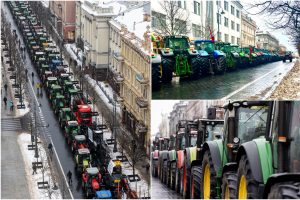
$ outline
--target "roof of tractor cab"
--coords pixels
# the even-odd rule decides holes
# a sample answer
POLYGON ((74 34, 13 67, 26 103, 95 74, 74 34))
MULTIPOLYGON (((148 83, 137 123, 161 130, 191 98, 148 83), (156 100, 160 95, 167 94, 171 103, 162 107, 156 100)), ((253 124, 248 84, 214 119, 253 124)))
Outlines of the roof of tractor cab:
POLYGON ((53 89, 61 89, 61 86, 60 85, 52 84, 51 87, 53 89))
POLYGON ((70 126, 78 126, 78 122, 76 121, 69 121, 66 123, 70 126))
POLYGON ((85 135, 76 135, 75 138, 76 141, 85 141, 86 139, 85 135))
POLYGON ((81 111, 90 111, 91 109, 89 105, 78 105, 78 107, 80 110, 81 111))
POLYGON ((63 78, 69 77, 69 74, 65 73, 61 73, 60 76, 61 77, 65 77, 63 78))
POLYGON ((99 171, 97 167, 90 167, 92 168, 88 168, 86 169, 88 174, 93 175, 95 175, 99 173, 99 171))
POLYGON ((50 81, 56 81, 57 79, 57 77, 48 77, 47 80, 50 81))
POLYGON ((265 101, 261 100, 263 101, 236 101, 230 102, 224 105, 223 106, 224 109, 227 109, 229 105, 230 104, 231 104, 235 107, 241 107, 239 106, 243 107, 258 106, 268 106, 270 102, 271 101, 265 101))
POLYGON ((164 36, 164 38, 190 38, 188 36, 174 35, 170 36, 164 36))
MULTIPOLYGON (((66 111, 71 111, 71 108, 68 107, 62 108, 62 111, 66 112, 66 111)), ((77 122, 77 121, 76 121, 77 122)), ((78 124, 78 123, 77 123, 78 124)))
POLYGON ((64 96, 59 94, 59 95, 56 96, 56 99, 64 99, 66 97, 64 96))
POLYGON ((200 43, 202 42, 215 43, 211 40, 202 40, 198 39, 193 41, 195 42, 193 43, 200 43))
POLYGON ((87 148, 81 148, 83 149, 78 149, 78 154, 82 155, 85 154, 90 154, 90 150, 87 148))

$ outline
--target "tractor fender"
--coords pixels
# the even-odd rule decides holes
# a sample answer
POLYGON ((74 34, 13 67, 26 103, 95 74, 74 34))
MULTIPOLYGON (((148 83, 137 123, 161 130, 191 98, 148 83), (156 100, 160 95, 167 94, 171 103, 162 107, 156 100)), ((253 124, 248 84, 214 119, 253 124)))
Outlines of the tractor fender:
POLYGON ((236 172, 238 168, 238 164, 235 162, 229 162, 231 163, 227 163, 223 166, 222 173, 222 177, 223 175, 223 174, 229 171, 233 171, 236 172))
POLYGON ((246 155, 248 159, 253 176, 254 179, 258 182, 262 183, 263 181, 263 177, 261 168, 261 164, 258 149, 256 144, 254 141, 250 141, 241 145, 238 150, 236 162, 239 163, 240 159, 241 159, 242 155, 246 155))
POLYGON ((168 158, 168 151, 160 151, 160 155, 158 156, 160 156, 160 160, 163 161, 167 160, 168 158))
POLYGON ((190 170, 191 166, 192 161, 196 159, 196 147, 189 147, 191 148, 186 148, 185 153, 185 165, 188 170, 189 168, 190 170))
POLYGON ((278 183, 282 182, 299 181, 300 179, 300 173, 276 173, 278 174, 274 174, 269 177, 267 182, 264 188, 263 198, 267 199, 272 186, 278 183))
POLYGON ((161 56, 158 54, 154 55, 156 56, 151 57, 151 63, 154 64, 160 64, 161 62, 161 56))
POLYGON ((168 159, 170 162, 175 161, 176 161, 176 151, 174 150, 172 150, 168 152, 168 159))
POLYGON ((188 50, 189 57, 190 56, 197 56, 198 54, 199 53, 195 50, 191 51, 192 50, 188 50))
POLYGON ((239 56, 240 55, 236 52, 231 52, 231 53, 234 58, 238 58, 239 56))
POLYGON ((209 55, 206 51, 202 50, 198 50, 198 54, 201 56, 209 56, 209 55))
POLYGON ((213 53, 214 58, 217 58, 223 56, 225 57, 225 53, 221 52, 223 51, 218 50, 214 50, 213 53))
POLYGON ((159 150, 155 150, 153 153, 153 159, 158 159, 159 157, 159 150))
POLYGON ((204 154, 207 150, 210 151, 210 152, 212 159, 213 164, 216 172, 219 172, 220 169, 222 169, 222 157, 220 149, 224 148, 222 147, 218 147, 221 145, 217 143, 221 143, 222 145, 222 140, 215 140, 213 141, 207 141, 203 146, 202 157, 201 155, 202 159, 204 154))
POLYGON ((178 151, 177 152, 177 168, 180 169, 183 167, 184 163, 184 150, 180 150, 178 151))
POLYGON ((167 54, 164 50, 161 50, 161 53, 163 57, 173 57, 174 55, 173 51, 170 50, 167 54))

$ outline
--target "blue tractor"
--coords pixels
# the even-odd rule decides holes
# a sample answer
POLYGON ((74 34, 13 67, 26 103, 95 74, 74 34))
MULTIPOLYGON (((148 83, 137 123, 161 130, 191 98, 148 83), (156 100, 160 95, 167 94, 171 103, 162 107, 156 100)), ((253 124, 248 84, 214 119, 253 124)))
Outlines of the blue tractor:
POLYGON ((221 74, 225 72, 226 70, 226 57, 225 53, 219 50, 216 50, 215 45, 215 43, 211 40, 194 40, 195 48, 199 55, 199 56, 203 57, 207 57, 207 64, 210 68, 212 73, 217 74, 221 74))

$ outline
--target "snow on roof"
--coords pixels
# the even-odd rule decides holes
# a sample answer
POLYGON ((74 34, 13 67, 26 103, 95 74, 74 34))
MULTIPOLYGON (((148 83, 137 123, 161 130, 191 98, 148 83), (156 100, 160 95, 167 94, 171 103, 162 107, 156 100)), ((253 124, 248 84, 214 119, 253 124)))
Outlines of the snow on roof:
POLYGON ((86 0, 82 5, 82 9, 83 9, 90 14, 96 16, 112 16, 117 15, 122 12, 126 10, 126 6, 119 3, 115 1, 109 1, 91 0, 86 0))
POLYGON ((131 9, 124 12, 123 11, 123 15, 120 15, 113 19, 118 22, 120 22, 119 23, 127 26, 128 31, 134 33, 139 39, 143 39, 143 36, 147 29, 147 26, 150 26, 150 22, 146 21, 144 21, 144 14, 146 14, 150 15, 150 2, 148 1, 146 2, 144 2, 144 4, 137 6, 131 9))

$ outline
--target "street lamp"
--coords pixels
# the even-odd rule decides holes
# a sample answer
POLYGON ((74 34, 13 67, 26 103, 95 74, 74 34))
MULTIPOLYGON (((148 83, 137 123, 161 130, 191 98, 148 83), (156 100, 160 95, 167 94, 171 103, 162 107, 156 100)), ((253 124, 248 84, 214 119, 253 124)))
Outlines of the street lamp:
POLYGON ((221 15, 225 14, 224 9, 223 11, 222 7, 219 6, 218 9, 218 15, 217 19, 218 29, 218 34, 217 32, 218 36, 218 41, 220 41, 220 32, 219 27, 221 20, 221 15), (222 11, 220 15, 220 8, 222 11))

